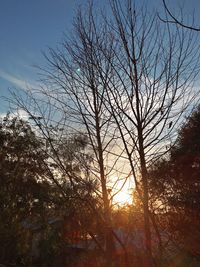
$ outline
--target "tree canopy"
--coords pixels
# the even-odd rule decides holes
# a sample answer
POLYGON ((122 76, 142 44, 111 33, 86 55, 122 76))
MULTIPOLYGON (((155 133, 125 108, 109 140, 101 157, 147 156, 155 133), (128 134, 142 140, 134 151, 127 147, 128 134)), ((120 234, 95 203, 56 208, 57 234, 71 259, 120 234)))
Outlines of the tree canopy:
POLYGON ((151 175, 152 178, 151 183, 152 194, 155 198, 155 202, 159 202, 163 203, 162 208, 162 213, 170 217, 168 230, 172 233, 177 243, 178 240, 179 245, 194 254, 199 254, 200 249, 198 241, 200 236, 199 227, 200 201, 200 164, 200 138, 199 140, 200 132, 200 108, 198 107, 187 119, 179 131, 175 144, 171 147, 169 156, 166 157, 158 161, 156 165, 152 168, 151 175))

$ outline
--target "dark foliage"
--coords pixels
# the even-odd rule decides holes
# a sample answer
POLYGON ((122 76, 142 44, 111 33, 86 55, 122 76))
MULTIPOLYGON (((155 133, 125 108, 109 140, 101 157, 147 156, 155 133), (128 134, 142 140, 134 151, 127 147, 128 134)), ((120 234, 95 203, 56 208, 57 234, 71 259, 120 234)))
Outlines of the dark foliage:
POLYGON ((175 144, 171 149, 170 154, 168 159, 165 158, 156 163, 151 170, 151 192, 155 205, 162 207, 161 211, 165 214, 165 224, 167 226, 178 246, 185 249, 194 255, 200 254, 200 248, 199 244, 200 236, 200 176, 200 107, 198 107, 186 121, 180 130, 175 144), (163 203, 163 205, 158 205, 158 203, 163 203))
POLYGON ((42 180, 45 174, 45 163, 46 157, 43 151, 43 144, 35 134, 28 123, 15 117, 13 118, 7 116, 0 121, 0 208, 0 263, 14 263, 21 262, 25 255, 29 250, 31 244, 28 244, 26 239, 28 237, 24 227, 28 218, 34 218, 39 217, 41 221, 45 213, 45 210, 50 203, 50 198, 49 194, 50 190, 50 185, 42 180))

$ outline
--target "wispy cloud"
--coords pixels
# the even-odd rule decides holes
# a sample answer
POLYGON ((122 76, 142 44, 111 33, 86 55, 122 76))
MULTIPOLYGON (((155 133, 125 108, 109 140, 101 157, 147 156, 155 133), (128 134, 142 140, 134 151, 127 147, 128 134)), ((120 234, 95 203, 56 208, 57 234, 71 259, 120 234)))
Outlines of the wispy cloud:
POLYGON ((6 72, 2 70, 0 70, 0 77, 7 81, 11 83, 15 86, 25 90, 28 88, 36 88, 40 85, 32 81, 27 82, 26 80, 16 77, 16 76, 6 72))

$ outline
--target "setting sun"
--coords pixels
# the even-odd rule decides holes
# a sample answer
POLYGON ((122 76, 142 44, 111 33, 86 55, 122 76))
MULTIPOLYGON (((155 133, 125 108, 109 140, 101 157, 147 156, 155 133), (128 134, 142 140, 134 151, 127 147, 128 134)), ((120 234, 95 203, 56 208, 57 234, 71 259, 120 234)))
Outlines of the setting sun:
POLYGON ((130 178, 129 178, 123 186, 124 180, 119 180, 116 184, 115 189, 113 191, 114 193, 118 193, 113 197, 113 202, 114 204, 123 205, 130 204, 134 201, 133 200, 132 194, 133 184, 130 178), (119 192, 117 191, 120 190, 119 192))

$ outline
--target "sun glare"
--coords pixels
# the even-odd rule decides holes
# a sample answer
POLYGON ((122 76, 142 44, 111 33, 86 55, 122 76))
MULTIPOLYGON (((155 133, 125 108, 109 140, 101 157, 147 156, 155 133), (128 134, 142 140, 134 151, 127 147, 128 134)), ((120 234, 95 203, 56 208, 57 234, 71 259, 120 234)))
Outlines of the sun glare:
POLYGON ((130 204, 133 202, 133 197, 132 193, 133 189, 133 183, 131 186, 131 182, 130 180, 125 183, 124 187, 123 185, 124 180, 119 180, 116 185, 114 191, 114 192, 118 192, 116 191, 121 190, 114 196, 113 200, 113 204, 123 205, 130 204), (122 186, 123 186, 123 188, 121 188, 122 186))

